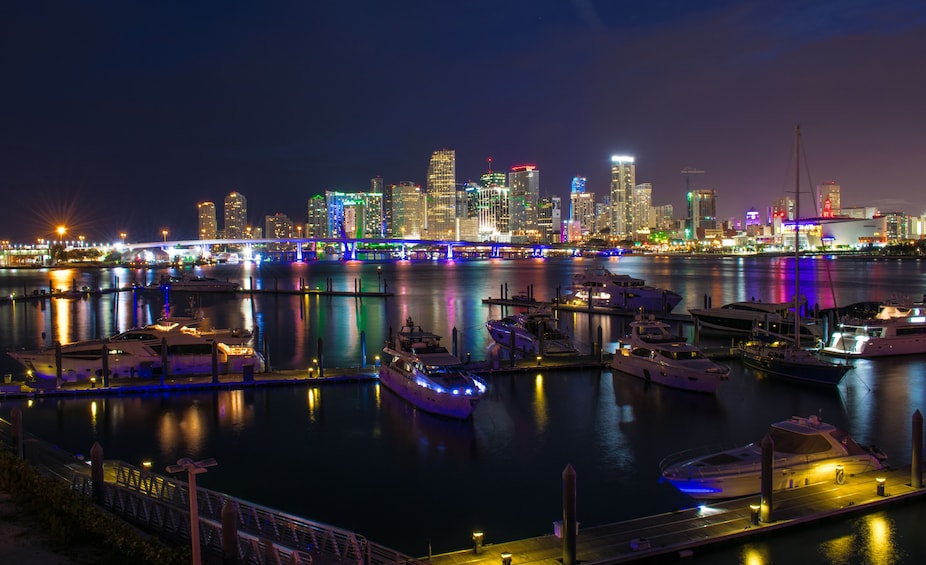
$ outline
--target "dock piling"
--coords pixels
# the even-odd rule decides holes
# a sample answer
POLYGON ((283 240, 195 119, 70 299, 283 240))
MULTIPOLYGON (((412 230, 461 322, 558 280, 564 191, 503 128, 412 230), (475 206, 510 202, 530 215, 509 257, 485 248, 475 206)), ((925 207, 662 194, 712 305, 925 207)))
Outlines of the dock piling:
POLYGON ((773 521, 773 472, 774 450, 774 442, 769 433, 766 433, 761 442, 761 481, 760 520, 764 523, 769 523, 773 521))
POLYGON ((562 532, 563 546, 563 556, 562 561, 563 565, 576 565, 577 543, 577 533, 578 525, 576 521, 576 500, 577 496, 576 485, 576 473, 572 465, 568 463, 562 474, 563 482, 563 528, 562 532))
POLYGON ((923 438, 923 416, 920 410, 916 410, 912 417, 912 439, 911 487, 919 489, 923 487, 922 470, 923 438))

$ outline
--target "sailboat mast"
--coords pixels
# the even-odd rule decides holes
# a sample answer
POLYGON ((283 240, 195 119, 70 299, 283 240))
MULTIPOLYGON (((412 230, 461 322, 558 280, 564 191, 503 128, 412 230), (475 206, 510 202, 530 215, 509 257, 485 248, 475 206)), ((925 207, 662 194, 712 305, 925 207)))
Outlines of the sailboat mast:
POLYGON ((800 346, 800 321, 799 266, 799 250, 800 194, 800 168, 799 164, 800 154, 800 127, 798 123, 795 129, 795 190, 794 229, 795 233, 794 246, 794 282, 795 286, 794 291, 794 333, 795 345, 800 346))

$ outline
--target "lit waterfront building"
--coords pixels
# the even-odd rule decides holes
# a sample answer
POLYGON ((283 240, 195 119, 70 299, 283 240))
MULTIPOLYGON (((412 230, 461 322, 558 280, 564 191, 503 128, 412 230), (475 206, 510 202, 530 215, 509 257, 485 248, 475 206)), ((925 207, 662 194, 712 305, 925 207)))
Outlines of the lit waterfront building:
POLYGON ((391 233, 390 227, 391 223, 391 192, 390 188, 385 186, 382 177, 378 176, 371 179, 371 194, 381 194, 381 208, 382 212, 380 232, 382 236, 391 233))
POLYGON ((198 214, 198 229, 199 239, 204 240, 214 240, 217 236, 217 223, 216 208, 214 202, 210 201, 205 201, 197 204, 198 214))
POLYGON ((538 204, 537 211, 537 228, 540 233, 540 241, 543 243, 560 243, 562 240, 562 229, 561 198, 557 196, 551 197, 541 197, 538 204))
POLYGON ((653 206, 654 221, 657 230, 662 231, 671 231, 675 229, 674 208, 672 204, 653 206))
POLYGON ((265 216, 264 223, 265 227, 264 232, 267 238, 283 239, 295 237, 295 226, 293 221, 286 214, 280 213, 265 216))
POLYGON ((652 205, 652 183, 643 183, 635 186, 634 191, 633 203, 634 235, 633 239, 637 241, 645 241, 648 237, 649 232, 656 227, 653 220, 652 205))
POLYGON ((323 195, 317 194, 308 200, 307 209, 307 221, 305 225, 305 236, 308 238, 325 238, 328 234, 328 217, 326 200, 323 195))
POLYGON ((420 239, 423 222, 423 206, 424 200, 420 185, 409 181, 402 181, 390 188, 391 195, 391 236, 395 238, 412 239, 420 239))
POLYGON ((355 239, 366 238, 383 238, 382 228, 382 194, 364 193, 348 193, 333 191, 326 191, 325 197, 328 221, 327 228, 328 237, 343 237, 355 239))
POLYGON ((817 205, 817 215, 821 217, 831 217, 840 215, 841 206, 840 189, 840 185, 834 180, 821 183, 823 184, 817 187, 818 196, 817 205), (828 215, 823 213, 828 210, 828 215))
POLYGON ((610 230, 611 222, 611 213, 612 209, 611 205, 610 196, 607 195, 603 197, 601 202, 595 203, 594 225, 589 231, 591 233, 600 234, 610 230))
POLYGON ((247 234, 247 200, 244 195, 237 192, 232 192, 224 199, 224 233, 226 238, 231 239, 239 239, 244 238, 247 234))
POLYGON ((477 237, 479 241, 511 242, 511 236, 509 225, 509 188, 503 185, 503 180, 501 185, 472 187, 472 194, 467 197, 472 200, 477 221, 477 237))
POLYGON ((635 171, 634 158, 630 156, 616 156, 611 156, 610 209, 610 221, 609 225, 612 238, 624 239, 631 238, 635 230, 633 199, 634 195, 635 179, 635 171))
POLYGON ((429 163, 425 199, 425 223, 422 235, 427 239, 437 240, 451 237, 456 229, 457 201, 455 166, 455 150, 442 149, 433 152, 429 163))
POLYGON ((539 176, 540 172, 535 165, 520 165, 512 168, 508 175, 509 197, 509 226, 512 242, 521 243, 529 242, 537 237, 537 206, 539 198, 539 176))
POLYGON ((716 230, 718 227, 716 213, 716 192, 712 189, 700 189, 689 192, 687 196, 688 212, 686 229, 687 239, 703 239, 706 230, 716 230))

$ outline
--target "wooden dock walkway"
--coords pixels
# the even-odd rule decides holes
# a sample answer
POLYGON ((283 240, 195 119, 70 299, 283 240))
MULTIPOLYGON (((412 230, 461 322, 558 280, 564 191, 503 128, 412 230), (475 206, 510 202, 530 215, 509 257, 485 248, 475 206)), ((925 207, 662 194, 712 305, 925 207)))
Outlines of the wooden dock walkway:
MULTIPOLYGON (((754 523, 752 505, 758 505, 760 496, 717 502, 703 506, 604 525, 578 529, 576 561, 585 565, 606 565, 674 556, 682 557, 761 536, 823 521, 877 510, 887 505, 924 500, 926 488, 911 488, 911 469, 909 465, 897 469, 876 471, 847 478, 845 484, 826 483, 773 492, 773 521, 754 523), (884 496, 878 494, 877 478, 885 478, 884 496)), ((484 545, 478 554, 471 549, 431 556, 431 565, 498 565, 504 552, 511 555, 511 565, 563 565, 563 540, 551 534, 539 537, 484 545)))

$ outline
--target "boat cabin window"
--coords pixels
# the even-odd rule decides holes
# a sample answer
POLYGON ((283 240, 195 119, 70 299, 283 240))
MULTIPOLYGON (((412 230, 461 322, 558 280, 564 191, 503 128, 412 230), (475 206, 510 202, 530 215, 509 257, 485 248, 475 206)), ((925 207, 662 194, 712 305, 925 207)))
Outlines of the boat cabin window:
POLYGON ((705 357, 698 351, 692 350, 660 350, 661 355, 667 358, 675 360, 686 360, 701 359, 705 357))
POLYGON ((797 454, 809 454, 825 452, 831 449, 831 445, 823 435, 805 435, 778 428, 772 428, 770 434, 774 444, 774 451, 779 452, 797 454))
POLYGON ((639 347, 641 348, 636 348, 631 351, 632 355, 640 357, 654 357, 654 352, 646 348, 639 347))

